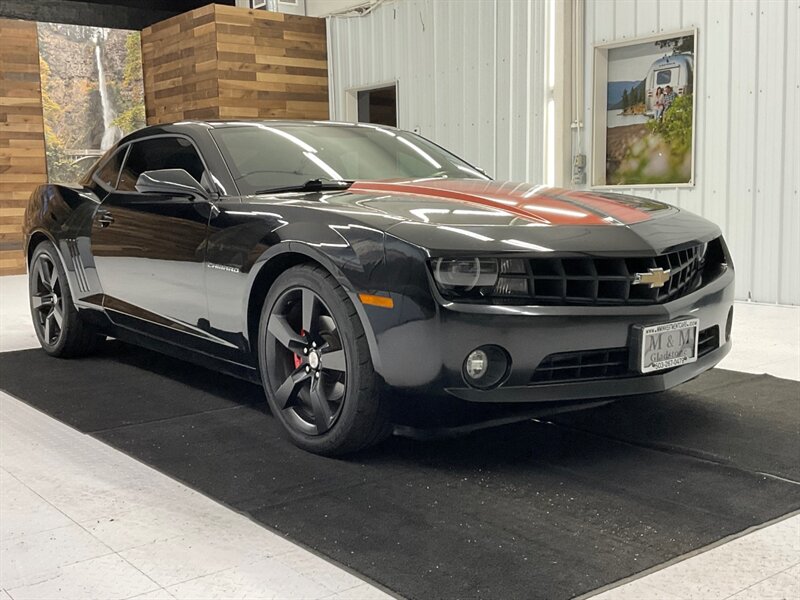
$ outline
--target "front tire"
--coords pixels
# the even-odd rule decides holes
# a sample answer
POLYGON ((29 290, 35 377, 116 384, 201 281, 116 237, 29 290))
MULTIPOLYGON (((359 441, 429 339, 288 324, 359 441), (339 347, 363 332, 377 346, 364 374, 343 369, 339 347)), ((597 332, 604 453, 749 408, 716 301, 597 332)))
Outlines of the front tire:
POLYGON ((50 241, 44 241, 37 246, 31 260, 29 272, 29 293, 31 313, 35 332, 42 347, 47 354, 55 357, 68 358, 88 355, 95 351, 101 339, 95 329, 83 321, 73 303, 67 278, 55 247, 50 241))
POLYGON ((378 379, 374 371, 364 331, 354 307, 344 290, 328 272, 318 266, 302 265, 288 270, 279 276, 270 289, 262 309, 259 331, 259 365, 265 392, 273 414, 281 424, 293 443, 310 452, 325 455, 339 455, 357 451, 380 441, 391 433, 385 403, 381 398, 378 379))

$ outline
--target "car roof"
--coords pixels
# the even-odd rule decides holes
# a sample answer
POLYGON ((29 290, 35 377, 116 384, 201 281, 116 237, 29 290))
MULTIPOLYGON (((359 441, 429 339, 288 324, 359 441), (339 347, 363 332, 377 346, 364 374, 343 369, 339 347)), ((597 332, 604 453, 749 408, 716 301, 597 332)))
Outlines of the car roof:
POLYGON ((209 130, 235 127, 260 126, 269 126, 273 127, 290 126, 345 127, 365 126, 396 131, 395 127, 375 124, 360 124, 348 122, 317 120, 295 120, 265 119, 263 120, 187 120, 147 126, 125 136, 119 143, 123 143, 150 136, 162 134, 191 134, 209 130))

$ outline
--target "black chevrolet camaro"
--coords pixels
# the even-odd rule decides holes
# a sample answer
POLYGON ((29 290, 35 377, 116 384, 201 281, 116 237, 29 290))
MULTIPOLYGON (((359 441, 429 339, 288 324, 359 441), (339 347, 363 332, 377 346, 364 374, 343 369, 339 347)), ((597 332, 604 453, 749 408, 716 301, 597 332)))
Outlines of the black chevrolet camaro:
POLYGON ((494 181, 482 171, 414 133, 374 125, 254 120, 250 122, 185 122, 145 128, 122 139, 74 186, 47 184, 34 191, 25 215, 32 318, 43 349, 55 357, 86 355, 107 335, 127 340, 263 384, 273 414, 298 446, 322 454, 351 453, 389 435, 393 421, 386 396, 510 406, 575 405, 671 388, 716 365, 730 349, 734 271, 719 227, 697 216, 657 201, 616 194, 559 189, 525 183, 494 181))

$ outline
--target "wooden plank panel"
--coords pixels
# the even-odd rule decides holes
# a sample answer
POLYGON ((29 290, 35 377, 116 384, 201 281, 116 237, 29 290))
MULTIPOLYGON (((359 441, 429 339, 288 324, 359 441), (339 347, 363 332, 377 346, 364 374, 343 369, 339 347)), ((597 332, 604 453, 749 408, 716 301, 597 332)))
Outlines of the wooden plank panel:
POLYGON ((37 185, 46 182, 47 177, 44 140, 44 124, 42 114, 37 31, 35 23, 20 21, 0 19, 0 275, 25 273, 25 259, 23 251, 22 220, 28 199, 37 185))
POLYGON ((183 14, 145 29, 142 34, 146 105, 148 125, 183 119, 236 119, 279 118, 328 119, 328 81, 326 25, 322 19, 214 5, 183 14))
POLYGON ((17 250, 0 250, 0 275, 24 274, 26 270, 25 258, 22 252, 17 250))
POLYGON ((146 116, 149 125, 195 118, 218 119, 217 35, 214 6, 209 5, 155 24, 143 30, 142 39, 146 116))

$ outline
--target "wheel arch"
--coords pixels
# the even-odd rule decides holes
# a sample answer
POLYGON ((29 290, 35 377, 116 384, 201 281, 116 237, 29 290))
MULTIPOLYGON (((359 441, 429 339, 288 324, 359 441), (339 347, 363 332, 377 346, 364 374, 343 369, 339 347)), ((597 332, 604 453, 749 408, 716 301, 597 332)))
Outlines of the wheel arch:
POLYGON ((259 321, 263 305, 267 294, 275 281, 282 273, 291 268, 303 264, 315 264, 323 266, 320 262, 306 254, 292 251, 288 249, 263 260, 259 266, 248 292, 245 314, 246 318, 246 329, 250 343, 251 352, 255 355, 257 354, 259 321))
POLYGON ((53 238, 48 234, 41 230, 34 230, 29 236, 27 241, 25 250, 26 254, 26 263, 29 268, 35 250, 42 242, 47 241, 51 242, 56 249, 63 266, 64 262, 57 244, 53 238))
POLYGON ((36 249, 43 241, 48 241, 53 245, 57 257, 65 274, 71 298, 74 303, 78 301, 75 291, 75 283, 73 278, 73 274, 67 266, 68 264, 65 260, 58 242, 49 232, 41 229, 36 229, 27 236, 27 244, 25 248, 27 269, 30 274, 30 266, 36 249))
POLYGON ((258 346, 258 332, 260 316, 267 293, 277 278, 289 269, 302 264, 316 265, 330 273, 345 290, 354 306, 366 335, 373 364, 377 373, 381 373, 377 344, 373 329, 359 300, 357 292, 345 275, 330 258, 302 243, 290 242, 286 244, 271 248, 256 261, 251 272, 251 282, 246 299, 246 305, 244 310, 246 330, 251 353, 257 358, 258 346))

